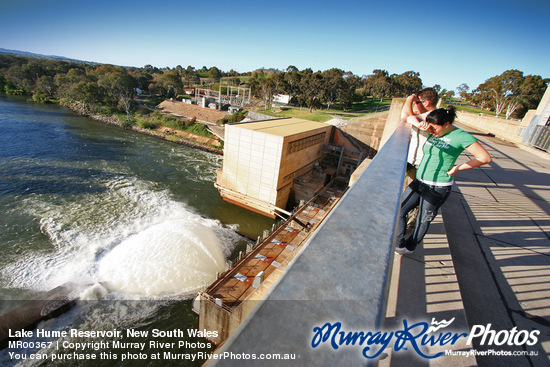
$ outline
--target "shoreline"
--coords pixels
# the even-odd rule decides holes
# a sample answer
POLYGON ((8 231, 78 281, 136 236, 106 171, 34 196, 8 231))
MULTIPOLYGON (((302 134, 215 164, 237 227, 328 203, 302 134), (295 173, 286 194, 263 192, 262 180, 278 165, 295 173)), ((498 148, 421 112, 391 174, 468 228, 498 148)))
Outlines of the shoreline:
MULTIPOLYGON (((124 129, 133 131, 178 144, 201 150, 218 155, 223 155, 223 151, 194 141, 185 139, 175 135, 167 134, 157 130, 152 130, 146 129, 133 125, 128 128, 121 127, 119 118, 115 116, 108 116, 95 114, 91 114, 83 109, 78 105, 72 104, 58 104, 67 108, 78 115, 89 118, 93 120, 124 129)), ((187 134, 194 135, 189 133, 187 134)))

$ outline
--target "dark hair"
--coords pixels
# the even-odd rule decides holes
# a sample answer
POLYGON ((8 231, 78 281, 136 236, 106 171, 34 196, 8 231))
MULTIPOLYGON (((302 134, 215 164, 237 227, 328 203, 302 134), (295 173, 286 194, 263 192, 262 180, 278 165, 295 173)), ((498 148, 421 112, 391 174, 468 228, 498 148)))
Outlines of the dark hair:
POLYGON ((437 125, 443 125, 448 122, 452 124, 455 120, 456 116, 455 108, 451 105, 446 108, 447 109, 442 108, 436 109, 429 113, 426 118, 427 122, 436 124, 437 125))
POLYGON ((430 101, 430 103, 434 106, 436 106, 438 101, 438 95, 434 88, 424 88, 417 92, 416 95, 420 97, 421 99, 430 101))

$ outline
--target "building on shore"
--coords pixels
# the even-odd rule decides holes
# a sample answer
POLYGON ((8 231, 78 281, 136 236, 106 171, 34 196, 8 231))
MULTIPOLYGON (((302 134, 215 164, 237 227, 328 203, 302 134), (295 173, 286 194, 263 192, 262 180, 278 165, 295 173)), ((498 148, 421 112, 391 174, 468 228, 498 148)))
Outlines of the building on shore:
POLYGON ((319 190, 333 179, 348 177, 364 159, 367 147, 363 144, 328 124, 295 118, 285 118, 225 125, 225 134, 223 167, 218 171, 216 185, 223 199, 227 201, 274 218, 282 214, 289 215, 287 205, 303 200, 307 201, 319 190))

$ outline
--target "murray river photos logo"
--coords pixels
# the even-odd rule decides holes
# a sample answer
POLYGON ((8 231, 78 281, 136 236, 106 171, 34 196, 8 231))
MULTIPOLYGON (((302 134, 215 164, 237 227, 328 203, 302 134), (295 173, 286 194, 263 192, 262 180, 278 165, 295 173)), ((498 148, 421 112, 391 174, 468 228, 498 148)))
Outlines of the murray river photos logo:
POLYGON ((496 331, 491 328, 491 324, 473 326, 469 333, 460 333, 445 331, 444 329, 450 326, 455 319, 437 321, 433 318, 431 324, 420 322, 409 325, 408 321, 404 318, 402 330, 391 331, 344 331, 340 322, 326 323, 322 326, 313 328, 313 337, 310 345, 314 348, 326 343, 335 350, 345 347, 353 346, 362 348, 362 354, 365 358, 372 359, 377 358, 386 348, 391 347, 395 351, 412 349, 420 356, 427 359, 432 359, 442 356, 445 352, 439 352, 432 355, 423 353, 421 347, 452 346, 462 339, 466 339, 466 345, 471 346, 474 339, 481 345, 497 346, 510 345, 520 346, 525 345, 531 346, 537 343, 540 331, 536 330, 530 331, 513 329, 496 331))

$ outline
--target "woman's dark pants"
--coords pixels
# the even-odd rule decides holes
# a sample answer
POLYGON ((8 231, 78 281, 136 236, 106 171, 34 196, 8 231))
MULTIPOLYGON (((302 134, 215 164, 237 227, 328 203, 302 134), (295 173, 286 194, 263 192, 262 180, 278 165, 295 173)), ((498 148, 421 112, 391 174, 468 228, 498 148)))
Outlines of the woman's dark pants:
POLYGON ((414 180, 407 188, 404 193, 401 204, 401 211, 397 235, 397 247, 405 247, 410 250, 414 250, 422 240, 426 233, 431 223, 438 213, 438 211, 450 194, 452 186, 435 186, 425 184, 418 180, 414 180), (407 216, 410 211, 418 206, 419 210, 415 228, 413 234, 405 240, 404 238, 406 230, 407 220, 407 216))

